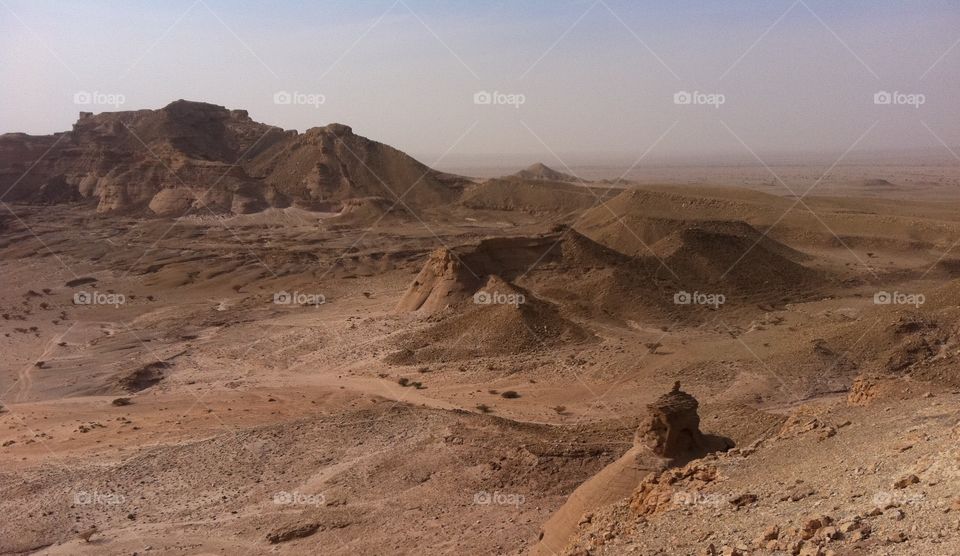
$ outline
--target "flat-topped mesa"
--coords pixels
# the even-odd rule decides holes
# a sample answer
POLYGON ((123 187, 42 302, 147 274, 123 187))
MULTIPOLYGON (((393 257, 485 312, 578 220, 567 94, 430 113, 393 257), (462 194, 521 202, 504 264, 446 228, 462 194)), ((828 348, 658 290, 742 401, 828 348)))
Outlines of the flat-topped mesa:
POLYGON ((693 396, 680 390, 680 383, 676 382, 671 391, 647 406, 649 414, 645 421, 638 429, 635 436, 635 444, 644 445, 661 457, 673 458, 703 451, 708 443, 701 431, 698 410, 699 403, 693 396))

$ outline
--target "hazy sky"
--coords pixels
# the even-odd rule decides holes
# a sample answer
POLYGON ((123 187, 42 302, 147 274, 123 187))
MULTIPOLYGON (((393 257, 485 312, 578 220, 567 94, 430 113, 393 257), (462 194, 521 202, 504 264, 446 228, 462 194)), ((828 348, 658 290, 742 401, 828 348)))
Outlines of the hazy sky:
POLYGON ((357 133, 397 146, 431 163, 449 149, 449 156, 508 154, 544 158, 551 153, 627 157, 728 153, 800 151, 842 152, 859 141, 860 148, 942 147, 937 136, 955 150, 960 141, 960 8, 958 1, 759 0, 755 1, 427 0, 260 1, 0 0, 0 130, 45 133, 68 129, 80 111, 115 110, 108 104, 123 100, 122 109, 158 108, 179 97, 246 109, 259 121, 302 130, 335 121, 352 125, 357 133), (500 92, 491 105, 474 102, 479 91, 500 92), (902 92, 888 104, 875 104, 875 92, 902 92), (689 104, 675 104, 676 92, 702 93, 689 104), (275 103, 277 92, 291 93, 291 104, 275 103))

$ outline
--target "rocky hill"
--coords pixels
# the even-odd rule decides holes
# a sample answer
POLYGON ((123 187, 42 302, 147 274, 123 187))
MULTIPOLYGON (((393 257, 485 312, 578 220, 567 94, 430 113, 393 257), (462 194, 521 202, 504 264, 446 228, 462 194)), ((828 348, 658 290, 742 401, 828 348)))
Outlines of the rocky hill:
POLYGON ((549 167, 542 163, 536 163, 507 177, 512 178, 516 178, 524 180, 533 180, 559 182, 581 182, 580 178, 569 174, 563 173, 549 167))
POLYGON ((174 216, 189 212, 248 213, 271 207, 299 206, 326 209, 350 198, 379 197, 416 207, 445 202, 457 195, 464 182, 460 178, 436 172, 396 149, 354 134, 349 126, 335 124, 311 129, 302 134, 253 121, 246 112, 203 103, 178 100, 159 110, 144 110, 96 114, 83 113, 70 131, 43 137, 14 133, 0 136, 0 190, 7 200, 37 203, 95 201, 99 212, 174 216))

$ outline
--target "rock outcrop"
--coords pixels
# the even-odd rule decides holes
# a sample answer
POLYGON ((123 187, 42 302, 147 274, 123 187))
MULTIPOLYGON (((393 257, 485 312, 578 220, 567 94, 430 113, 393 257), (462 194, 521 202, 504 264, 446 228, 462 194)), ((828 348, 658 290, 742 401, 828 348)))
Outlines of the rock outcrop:
POLYGON ((644 507, 656 508, 670 502, 673 490, 659 487, 661 483, 668 484, 676 480, 711 481, 714 477, 708 468, 690 462, 711 452, 730 448, 734 445, 729 439, 703 434, 699 428, 698 402, 693 396, 680 390, 680 384, 676 382, 672 390, 647 406, 648 414, 635 433, 633 448, 576 489, 561 508, 544 525, 540 541, 534 549, 534 554, 543 555, 561 553, 586 516, 598 508, 634 497, 638 498, 644 507))
MULTIPOLYGON (((526 277, 533 270, 556 272, 553 286, 560 288, 568 286, 575 277, 590 273, 595 269, 623 267, 631 263, 628 258, 608 250, 576 232, 570 231, 525 237, 505 237, 485 239, 474 245, 466 245, 434 251, 397 306, 397 311, 419 311, 430 313, 469 299, 492 276, 497 276, 508 282, 526 277)), ((642 274, 638 269, 635 274, 642 274)))
POLYGON ((467 268, 458 254, 446 248, 441 248, 434 251, 420 272, 397 305, 397 311, 422 311, 426 313, 432 313, 465 300, 480 286, 480 279, 467 268))
POLYGON ((636 432, 634 444, 644 446, 658 456, 666 458, 680 458, 709 451, 711 447, 699 428, 698 401, 692 396, 680 390, 680 383, 676 382, 671 391, 647 406, 648 416, 636 432))
MULTIPOLYGON (((471 295, 469 301, 458 305, 455 311, 435 316, 431 325, 421 330, 403 335, 398 339, 402 349, 385 359, 388 363, 411 365, 517 354, 592 341, 593 337, 587 330, 565 318, 554 304, 538 298, 529 291, 519 287, 496 275, 490 275, 482 286, 471 295)), ((431 292, 423 304, 438 307, 463 297, 462 284, 467 278, 456 279, 461 263, 453 259, 441 258, 437 260, 442 270, 437 284, 425 291, 431 292)), ((411 307, 420 301, 420 297, 410 297, 411 307)))

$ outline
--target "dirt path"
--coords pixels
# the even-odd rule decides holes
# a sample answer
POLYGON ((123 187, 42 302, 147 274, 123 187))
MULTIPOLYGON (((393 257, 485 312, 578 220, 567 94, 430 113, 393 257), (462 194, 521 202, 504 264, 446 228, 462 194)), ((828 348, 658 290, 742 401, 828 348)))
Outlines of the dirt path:
POLYGON ((39 367, 35 366, 37 362, 46 362, 48 356, 52 351, 77 324, 74 323, 63 332, 49 341, 41 354, 34 363, 28 363, 18 372, 17 387, 17 393, 13 400, 20 402, 26 401, 33 384, 32 374, 39 367))

